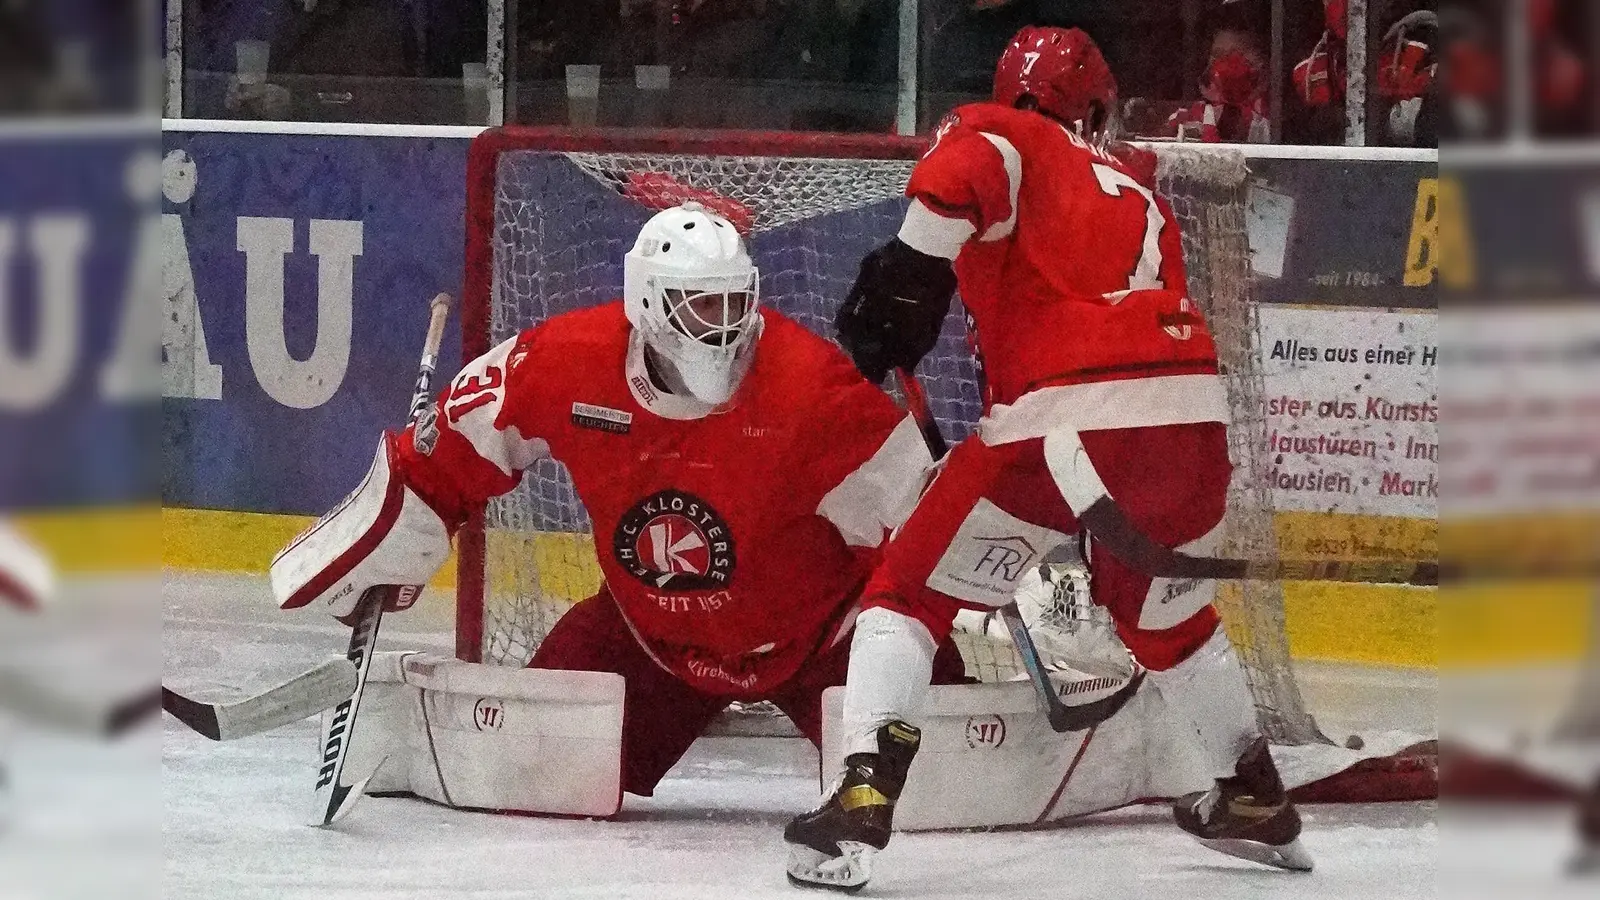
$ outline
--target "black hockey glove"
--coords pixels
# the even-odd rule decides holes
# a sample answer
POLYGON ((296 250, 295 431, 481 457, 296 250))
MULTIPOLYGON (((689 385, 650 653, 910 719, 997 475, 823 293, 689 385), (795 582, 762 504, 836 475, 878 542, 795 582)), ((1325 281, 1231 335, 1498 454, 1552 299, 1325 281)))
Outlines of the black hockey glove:
POLYGON ((911 371, 935 346, 956 288, 956 278, 951 261, 918 252, 897 238, 869 254, 863 261, 858 277, 834 321, 839 341, 864 377, 876 384, 881 383, 891 369, 904 368, 911 371))

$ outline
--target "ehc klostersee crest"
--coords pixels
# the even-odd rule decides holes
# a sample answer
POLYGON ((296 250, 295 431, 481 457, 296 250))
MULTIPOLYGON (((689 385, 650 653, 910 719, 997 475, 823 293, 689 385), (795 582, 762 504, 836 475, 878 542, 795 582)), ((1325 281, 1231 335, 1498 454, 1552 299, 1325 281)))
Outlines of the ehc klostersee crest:
POLYGON ((736 566, 735 542, 724 519, 709 503, 684 491, 668 489, 653 494, 633 506, 620 520, 614 533, 612 545, 615 558, 637 579, 654 587, 681 590, 699 590, 726 587, 736 566))

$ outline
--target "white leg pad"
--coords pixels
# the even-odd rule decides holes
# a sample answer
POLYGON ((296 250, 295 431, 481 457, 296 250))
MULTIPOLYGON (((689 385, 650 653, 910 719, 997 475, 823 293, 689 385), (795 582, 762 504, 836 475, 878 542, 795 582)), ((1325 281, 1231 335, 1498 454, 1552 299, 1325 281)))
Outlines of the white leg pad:
POLYGON ((1174 722, 1196 740, 1213 778, 1231 776, 1240 755, 1260 734, 1254 703, 1237 652, 1220 626, 1209 640, 1191 656, 1169 670, 1149 672, 1148 679, 1158 687, 1172 713, 1174 722))
POLYGON ((582 816, 611 816, 620 809, 624 679, 617 674, 513 668, 475 664, 423 653, 385 652, 375 654, 351 750, 351 770, 363 773, 382 763, 367 793, 411 793, 452 807, 582 816))
MULTIPOLYGON (((895 812, 895 828, 906 831, 1022 825, 1056 821, 1118 807, 1146 798, 1174 796, 1210 787, 1210 777, 1201 772, 1187 739, 1175 731, 1161 695, 1147 682, 1117 715, 1088 732, 1061 735, 1052 730, 1029 681, 931 687, 919 710, 907 719, 922 730, 921 744, 895 812)), ((841 720, 847 689, 831 688, 824 695, 823 774, 840 771, 854 732, 841 720)), ((1126 682, 1074 672, 1054 672, 1051 677, 1069 703, 1086 703, 1107 696, 1126 682)))
POLYGON ((920 621, 887 609, 873 608, 858 614, 853 635, 843 712, 845 727, 849 736, 846 753, 877 752, 876 731, 883 725, 896 720, 909 720, 921 707, 931 682, 936 643, 926 627, 920 621))

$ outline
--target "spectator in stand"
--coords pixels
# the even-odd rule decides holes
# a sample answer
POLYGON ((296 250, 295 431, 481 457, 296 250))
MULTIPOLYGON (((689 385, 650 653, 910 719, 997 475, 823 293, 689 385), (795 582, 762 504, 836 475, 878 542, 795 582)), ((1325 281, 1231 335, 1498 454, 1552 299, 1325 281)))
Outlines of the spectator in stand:
POLYGON ((1183 139, 1207 142, 1262 143, 1270 141, 1270 125, 1265 108, 1265 59, 1253 35, 1241 29, 1227 28, 1219 31, 1213 38, 1208 64, 1200 84, 1201 100, 1174 113, 1167 122, 1167 133, 1183 139))
POLYGON ((1345 44, 1348 22, 1346 0, 1323 0, 1324 31, 1308 57, 1294 67, 1292 78, 1298 107, 1291 131, 1291 141, 1297 143, 1336 144, 1343 143, 1344 117, 1342 108, 1345 94, 1345 44))
POLYGON ((1432 111, 1437 63, 1435 48, 1438 38, 1438 17, 1433 11, 1419 10, 1402 17, 1389 28, 1384 37, 1376 69, 1376 89, 1386 106, 1384 119, 1387 143, 1396 146, 1438 146, 1432 111))
MULTIPOLYGON (((1447 8, 1441 23, 1444 64, 1441 77, 1445 98, 1445 135, 1454 139, 1483 140, 1502 136, 1506 130, 1507 106, 1505 67, 1502 52, 1503 25, 1497 5, 1487 9, 1447 8)), ((1588 77, 1583 60, 1574 52, 1563 33, 1571 33, 1573 23, 1562 18, 1582 11, 1572 6, 1561 8, 1550 0, 1530 0, 1527 6, 1534 94, 1534 131, 1537 136, 1581 135, 1590 130, 1585 99, 1588 77)))

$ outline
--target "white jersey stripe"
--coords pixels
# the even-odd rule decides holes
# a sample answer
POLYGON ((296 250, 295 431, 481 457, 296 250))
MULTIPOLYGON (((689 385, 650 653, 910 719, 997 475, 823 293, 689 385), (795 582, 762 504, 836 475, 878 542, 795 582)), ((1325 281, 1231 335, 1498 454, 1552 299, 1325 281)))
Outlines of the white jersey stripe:
POLYGON ((934 461, 914 421, 908 415, 890 434, 875 454, 825 495, 817 509, 817 514, 829 520, 850 546, 875 547, 881 544, 889 531, 899 527, 911 513, 927 482, 934 461))

